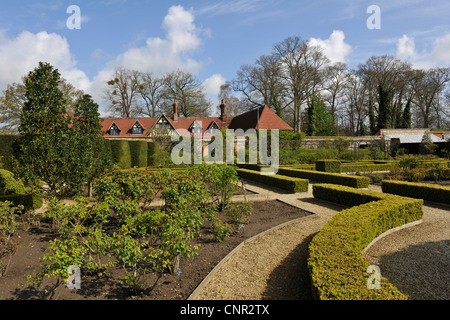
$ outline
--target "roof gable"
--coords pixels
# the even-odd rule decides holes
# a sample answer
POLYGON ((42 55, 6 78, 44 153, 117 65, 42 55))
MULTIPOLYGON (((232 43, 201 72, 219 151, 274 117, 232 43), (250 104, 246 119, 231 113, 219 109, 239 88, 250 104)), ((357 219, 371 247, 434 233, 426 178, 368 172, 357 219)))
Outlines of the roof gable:
POLYGON ((259 107, 241 115, 234 117, 229 127, 229 128, 234 130, 241 129, 245 131, 249 129, 268 130, 293 131, 293 128, 284 121, 274 112, 267 106, 259 107))

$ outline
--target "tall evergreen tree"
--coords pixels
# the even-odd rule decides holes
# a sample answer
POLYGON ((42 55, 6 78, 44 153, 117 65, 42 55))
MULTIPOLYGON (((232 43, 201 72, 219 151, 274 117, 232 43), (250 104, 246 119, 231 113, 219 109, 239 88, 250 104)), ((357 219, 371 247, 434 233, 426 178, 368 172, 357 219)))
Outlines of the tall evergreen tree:
POLYGON ((370 131, 371 135, 376 135, 377 133, 377 125, 373 103, 371 100, 369 103, 369 121, 370 131))
POLYGON ((379 130, 384 129, 388 129, 392 127, 392 112, 391 108, 392 96, 390 90, 386 90, 380 85, 378 89, 379 95, 379 112, 377 128, 379 130))
POLYGON ((59 72, 47 63, 40 62, 38 67, 28 75, 25 81, 25 101, 21 113, 19 129, 20 135, 17 153, 18 165, 18 172, 26 181, 31 182, 39 179, 45 182, 53 193, 64 185, 66 176, 71 170, 66 161, 68 152, 69 118, 66 113, 65 100, 59 86, 61 81, 59 72))
POLYGON ((409 100, 406 105, 403 112, 402 117, 401 128, 409 129, 412 127, 412 123, 411 104, 411 100, 409 100))

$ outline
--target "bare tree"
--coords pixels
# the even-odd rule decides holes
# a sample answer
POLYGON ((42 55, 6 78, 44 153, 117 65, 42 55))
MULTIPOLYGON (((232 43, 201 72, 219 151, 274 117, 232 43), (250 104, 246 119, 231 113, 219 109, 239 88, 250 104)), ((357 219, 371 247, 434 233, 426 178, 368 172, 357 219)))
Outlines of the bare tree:
POLYGON ((414 103, 418 109, 421 119, 423 120, 421 124, 424 128, 428 128, 433 124, 434 120, 439 120, 438 121, 437 125, 440 126, 440 114, 441 107, 440 100, 440 96, 443 92, 447 84, 450 80, 450 68, 434 68, 427 71, 421 70, 417 70, 413 83, 414 95, 414 103), (433 111, 436 112, 437 119, 434 116, 433 111))
POLYGON ((178 101, 179 109, 180 113, 185 117, 190 117, 194 116, 198 117, 207 116, 209 113, 210 103, 206 98, 203 87, 199 80, 190 73, 179 70, 166 74, 163 81, 165 88, 164 102, 162 106, 163 110, 170 115, 173 111, 172 107, 175 99, 178 101))
MULTIPOLYGON (((220 90, 218 97, 219 101, 224 100, 227 106, 227 116, 230 117, 234 117, 246 111, 245 105, 241 99, 233 94, 233 90, 230 82, 228 80, 225 84, 221 85, 220 90)), ((219 110, 219 105, 218 108, 219 110)))
POLYGON ((105 93, 105 100, 109 102, 111 111, 115 114, 117 114, 124 118, 130 118, 133 114, 138 113, 136 109, 140 85, 140 73, 135 70, 128 70, 121 68, 117 68, 113 76, 113 79, 107 82, 108 86, 105 93))
POLYGON ((336 63, 326 68, 324 87, 325 94, 324 95, 324 100, 328 103, 331 115, 336 119, 336 115, 339 105, 343 103, 342 101, 345 97, 345 91, 349 77, 349 72, 345 63, 336 63))
POLYGON ((320 90, 319 86, 322 84, 323 78, 322 68, 330 62, 319 48, 311 46, 306 42, 298 37, 290 37, 279 43, 275 44, 274 49, 274 54, 280 62, 283 70, 281 76, 288 90, 290 100, 288 105, 293 104, 294 116, 294 132, 302 132, 302 105, 308 102, 309 97, 313 95, 320 90))
POLYGON ((153 118, 157 117, 157 113, 161 111, 161 103, 163 102, 166 93, 164 85, 164 79, 156 76, 151 73, 142 73, 140 77, 140 84, 138 90, 142 103, 138 107, 138 113, 153 118))

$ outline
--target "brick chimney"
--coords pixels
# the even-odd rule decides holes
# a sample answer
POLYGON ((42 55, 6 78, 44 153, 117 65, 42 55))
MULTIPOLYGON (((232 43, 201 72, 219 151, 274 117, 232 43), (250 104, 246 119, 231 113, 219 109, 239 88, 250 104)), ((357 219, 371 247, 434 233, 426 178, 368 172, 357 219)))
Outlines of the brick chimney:
POLYGON ((176 98, 173 105, 174 114, 173 112, 173 118, 174 122, 178 122, 179 117, 178 112, 178 104, 176 98))
POLYGON ((220 118, 223 123, 226 123, 227 122, 226 109, 226 105, 224 100, 223 98, 220 106, 221 114, 220 118))

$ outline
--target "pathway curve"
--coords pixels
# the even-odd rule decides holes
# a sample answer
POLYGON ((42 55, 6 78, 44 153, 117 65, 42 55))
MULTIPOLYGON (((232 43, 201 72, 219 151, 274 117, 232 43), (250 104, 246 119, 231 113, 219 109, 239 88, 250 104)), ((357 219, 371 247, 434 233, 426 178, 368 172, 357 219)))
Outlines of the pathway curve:
POLYGON ((282 225, 246 241, 232 252, 216 267, 199 287, 191 296, 191 300, 257 300, 310 299, 311 297, 306 261, 309 244, 313 237, 333 215, 342 210, 341 206, 313 199, 311 184, 309 193, 299 193, 295 194, 279 193, 279 190, 262 188, 254 183, 249 183, 246 189, 258 193, 258 196, 252 196, 251 201, 278 199, 315 214, 282 225), (303 292, 298 288, 305 288, 303 292))
MULTIPOLYGON (((247 188, 257 193, 257 196, 251 196, 251 201, 279 199, 313 213, 314 215, 299 219, 270 230, 243 243, 226 257, 208 276, 191 296, 190 300, 301 300, 312 299, 311 295, 307 267, 308 246, 314 235, 322 229, 323 225, 345 207, 315 199, 312 194, 312 184, 307 193, 288 194, 254 183, 248 183, 247 188)), ((450 206, 425 203, 424 208, 424 220, 422 224, 390 234, 372 245, 365 253, 369 263, 380 266, 383 276, 395 285, 411 299, 450 299, 449 273, 450 267, 450 206)), ((379 187, 371 185, 370 190, 382 192, 379 187)))

